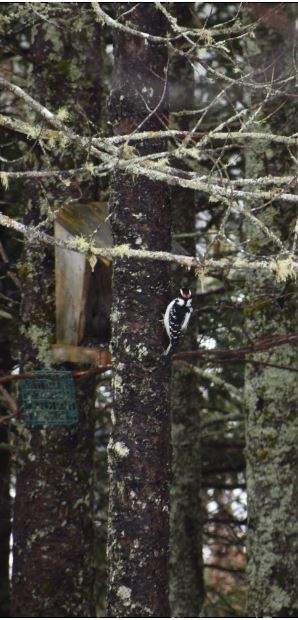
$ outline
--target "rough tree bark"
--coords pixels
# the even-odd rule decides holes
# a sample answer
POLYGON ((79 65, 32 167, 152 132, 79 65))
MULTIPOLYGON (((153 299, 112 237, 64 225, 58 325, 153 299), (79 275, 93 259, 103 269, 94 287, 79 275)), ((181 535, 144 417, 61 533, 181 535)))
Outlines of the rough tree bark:
MULTIPOLYGON (((80 417, 79 423, 72 427, 57 427, 27 428, 21 423, 19 430, 19 458, 14 516, 14 551, 12 599, 13 617, 87 617, 95 615, 93 596, 94 568, 93 500, 94 384, 92 379, 75 388, 80 417)), ((58 4, 52 8, 49 4, 38 7, 46 18, 35 24, 30 52, 32 67, 30 90, 40 102, 56 110, 61 106, 67 106, 72 121, 78 124, 96 108, 99 115, 101 66, 100 61, 100 32, 87 5, 81 5, 79 9, 65 3, 62 13, 58 4), (96 53, 96 62, 89 61, 96 53)), ((23 263, 20 268, 23 284, 21 339, 22 365, 24 369, 50 368, 48 353, 55 332, 53 256, 40 245, 29 243, 25 246, 23 263)), ((36 181, 31 181, 24 187, 24 198, 26 202, 26 222, 35 225, 44 220, 49 206, 60 204, 78 195, 78 185, 65 187, 47 180, 41 185, 36 181)), ((68 163, 80 160, 81 154, 68 149, 66 145, 54 144, 55 163, 63 166, 63 155, 68 163)), ((46 154, 37 151, 34 155, 34 165, 46 165, 46 154)), ((94 185, 84 188, 84 196, 95 198, 94 185)))
MULTIPOLYGON (((110 504, 108 538, 108 562, 109 566, 108 605, 110 617, 169 617, 168 593, 169 499, 170 459, 169 364, 161 355, 164 348, 162 318, 168 299, 169 270, 165 265, 121 258, 114 260, 113 277, 112 347, 114 373, 113 386, 114 405, 113 414, 113 430, 109 445, 110 489, 110 504)), ((114 34, 114 52, 115 60, 113 85, 110 103, 110 117, 116 134, 130 133, 142 122, 142 130, 157 130, 163 128, 167 110, 166 82, 167 48, 120 32, 114 34), (149 114, 156 107, 156 112, 149 114)), ((170 214, 167 187, 162 183, 155 183, 143 177, 127 175, 119 172, 114 175, 110 205, 111 222, 115 244, 127 243, 134 248, 170 250, 170 214)), ((164 35, 166 31, 165 19, 152 3, 142 3, 125 15, 131 5, 121 4, 122 23, 131 22, 135 27, 153 34, 164 35)), ((148 152, 145 142, 134 146, 142 155, 148 152)), ((159 143, 155 143, 155 150, 164 147, 159 143)))
MULTIPOLYGON (((9 565, 11 522, 10 478, 10 463, 9 436, 8 425, 4 423, 0 425, 0 617, 4 618, 9 616, 9 608, 10 602, 9 589, 9 565)), ((10 371, 12 363, 9 339, 7 336, 12 335, 7 332, 7 319, 2 319, 0 323, 1 330, 0 341, 0 371, 2 375, 10 371)), ((4 405, 0 398, 0 416, 4 417, 12 413, 4 405)), ((1 292, 5 290, 5 285, 2 281, 1 292)))
MULTIPOLYGON (((202 550, 202 521, 200 491, 201 487, 201 458, 199 397, 195 375, 178 362, 172 367, 171 396, 173 462, 173 479, 171 489, 171 534, 170 557, 170 596, 171 612, 173 617, 197 617, 200 613, 204 597, 202 550)), ((194 109, 194 77, 192 65, 183 56, 176 54, 171 60, 170 101, 170 111, 175 112, 194 109)), ((195 196, 193 191, 182 188, 174 188, 171 193, 173 210, 173 233, 186 233, 193 232, 195 228, 195 196)), ((175 285, 174 297, 181 286, 189 286, 195 296, 197 282, 195 277, 177 267, 173 273, 175 285)), ((193 26, 192 3, 178 3, 173 6, 179 25, 186 27, 193 26)), ((187 350, 196 350, 196 322, 194 318, 181 344, 187 350)), ((180 116, 175 119, 176 126, 183 130, 189 130, 192 123, 188 115, 180 116)), ((190 255, 195 256, 195 238, 189 237, 180 241, 190 255)))
MULTIPOLYGON (((247 437, 248 547, 248 573, 249 585, 248 616, 253 617, 298 617, 298 584, 297 580, 298 548, 297 526, 298 510, 297 484, 298 480, 297 445, 298 437, 297 407, 298 393, 296 372, 274 368, 274 365, 297 368, 297 354, 294 345, 285 345, 269 352, 255 355, 256 362, 246 367, 247 437), (263 367, 262 362, 273 365, 263 367)), ((286 5, 256 5, 257 15, 262 20, 256 31, 255 43, 248 50, 251 67, 256 71, 256 79, 270 83, 272 96, 264 106, 262 113, 271 132, 292 135, 297 129, 297 96, 293 80, 282 86, 277 94, 270 81, 294 75, 293 54, 297 6, 290 3, 286 5)), ((261 271, 248 277, 248 303, 245 310, 247 330, 252 341, 261 334, 273 334, 297 332, 297 302, 294 283, 279 283, 261 271)), ((262 150, 256 148, 249 152, 247 160, 248 173, 257 176, 264 170, 270 175, 296 172, 289 150, 280 147, 273 149, 269 142, 262 150)), ((295 227, 296 214, 293 208, 276 200, 263 208, 262 219, 283 241, 295 227)), ((251 229, 249 235, 255 251, 259 248, 260 254, 265 255, 268 247, 268 242, 261 231, 256 227, 251 229)), ((260 98, 253 94, 252 103, 260 103, 260 98)))

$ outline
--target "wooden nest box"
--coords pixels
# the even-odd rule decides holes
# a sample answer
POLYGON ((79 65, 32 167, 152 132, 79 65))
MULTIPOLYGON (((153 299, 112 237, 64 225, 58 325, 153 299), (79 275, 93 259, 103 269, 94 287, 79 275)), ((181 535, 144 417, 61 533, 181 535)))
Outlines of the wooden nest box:
MULTIPOLYGON (((59 345, 67 345, 69 351, 73 352, 68 361, 80 363, 81 359, 75 348, 107 344, 110 337, 111 285, 111 260, 104 257, 99 258, 93 270, 86 256, 75 251, 63 249, 55 245, 55 276, 56 298, 56 351, 59 345)), ((112 237, 109 223, 107 219, 107 204, 100 202, 90 202, 92 203, 67 205, 60 209, 55 221, 55 239, 65 242, 78 234, 100 247, 112 247, 112 237)))

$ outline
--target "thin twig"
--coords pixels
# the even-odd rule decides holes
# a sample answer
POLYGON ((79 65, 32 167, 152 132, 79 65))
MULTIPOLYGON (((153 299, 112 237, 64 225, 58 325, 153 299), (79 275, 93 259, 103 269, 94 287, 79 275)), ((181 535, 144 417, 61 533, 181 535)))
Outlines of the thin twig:
MULTIPOLYGON (((98 375, 112 369, 112 365, 111 364, 103 366, 93 367, 87 370, 83 370, 73 371, 71 373, 74 378, 81 379, 87 378, 94 375, 98 375)), ((2 385, 8 382, 21 380, 29 378, 40 378, 39 375, 33 372, 31 373, 24 373, 9 375, 7 375, 0 377, 0 388, 1 390, 5 390, 1 386, 2 385)), ((49 369, 49 374, 51 371, 49 369)))

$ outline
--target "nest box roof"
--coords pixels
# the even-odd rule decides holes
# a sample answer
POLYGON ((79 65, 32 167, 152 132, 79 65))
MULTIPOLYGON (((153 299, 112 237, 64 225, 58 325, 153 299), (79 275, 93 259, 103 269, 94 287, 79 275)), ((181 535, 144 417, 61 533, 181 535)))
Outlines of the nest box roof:
POLYGON ((72 235, 82 235, 88 237, 92 237, 93 242, 100 247, 111 247, 113 243, 110 224, 108 218, 108 208, 106 202, 91 202, 87 203, 78 203, 64 206, 60 209, 55 220, 72 235))
MULTIPOLYGON (((73 235, 81 235, 92 238, 93 243, 99 247, 112 247, 113 243, 110 222, 108 218, 108 206, 106 202, 93 201, 88 203, 78 203, 64 206, 60 208, 56 216, 56 221, 69 233, 73 235)), ((172 242, 172 251, 176 254, 187 255, 188 253, 179 242, 174 239, 172 242)))

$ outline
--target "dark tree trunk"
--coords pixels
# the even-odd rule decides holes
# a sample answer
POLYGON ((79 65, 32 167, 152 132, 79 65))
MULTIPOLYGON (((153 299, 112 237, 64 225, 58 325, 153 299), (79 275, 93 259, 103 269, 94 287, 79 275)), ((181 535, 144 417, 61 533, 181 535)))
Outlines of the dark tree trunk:
MULTIPOLYGON (((164 347, 162 316, 168 300, 169 268, 163 264, 120 258, 114 261, 113 278, 112 345, 114 376, 114 394, 113 429, 109 447, 110 483, 110 504, 108 542, 109 577, 108 605, 110 617, 169 617, 168 594, 169 495, 170 463, 169 364, 161 355, 164 347)), ((157 130, 162 127, 161 119, 167 111, 167 101, 164 93, 167 51, 165 46, 148 43, 139 38, 117 33, 115 37, 115 63, 113 87, 110 104, 110 115, 116 134, 131 133, 148 115, 147 105, 151 110, 159 104, 158 111, 145 122, 141 129, 157 130)), ((112 228, 115 244, 128 244, 133 248, 153 250, 170 250, 170 214, 167 187, 161 183, 154 183, 143 177, 116 174, 113 181, 110 208, 112 228)), ((135 28, 163 36, 166 32, 166 25, 163 17, 153 3, 141 4, 126 16, 135 28)), ((137 151, 142 154, 150 152, 146 144, 137 144, 137 151)), ((153 148, 157 151, 164 146, 156 142, 153 148)), ((121 13, 132 6, 121 5, 121 13)))
MULTIPOLYGON (((297 526, 298 510, 297 484, 298 478, 297 445, 298 438, 297 409, 298 392, 297 373, 281 369, 277 366, 297 367, 297 350, 289 344, 266 353, 255 355, 255 364, 249 364, 246 371, 247 435, 248 545, 248 566, 249 592, 248 611, 252 617, 298 617, 298 584, 297 580, 298 550, 297 526)), ((261 19, 252 48, 248 48, 250 65, 256 72, 256 80, 266 81, 270 85, 271 97, 263 106, 262 114, 266 120, 266 129, 274 134, 293 135, 297 129, 297 91, 292 80, 277 86, 271 81, 295 75, 296 68, 293 59, 295 24, 297 17, 297 5, 293 3, 267 6, 261 3, 250 8, 261 19)), ((276 277, 260 271, 248 277, 248 302, 245 310, 247 318, 246 326, 252 340, 262 335, 297 332, 297 288, 293 282, 278 282, 276 277)), ((281 146, 274 148, 266 147, 251 149, 247 157, 247 174, 258 176, 265 172, 269 175, 297 173, 288 149, 281 146)), ((291 241, 290 231, 294 231, 297 213, 295 208, 275 200, 260 213, 259 218, 290 247, 291 241)), ((257 226, 251 227, 249 236, 255 251, 259 246, 262 256, 268 249, 272 251, 272 241, 267 239, 257 226)), ((260 104, 261 90, 252 94, 252 102, 260 104)))
MULTIPOLYGON (((201 487, 201 457, 199 396, 196 376, 183 363, 175 363, 172 369, 171 394, 173 461, 173 481, 171 489, 171 542, 170 565, 170 598, 172 617, 195 617, 199 615, 204 598, 202 550, 202 520, 200 495, 201 487)), ((183 55, 175 54, 171 62, 170 99, 170 112, 194 110, 194 79, 193 68, 183 55)), ((195 229, 195 196, 193 191, 182 188, 175 188, 172 192, 173 216, 173 232, 178 234, 185 233, 193 233, 195 229)), ((181 268, 175 268, 173 276, 175 284, 174 297, 181 286, 190 287, 195 297, 197 279, 181 268)), ((173 6, 179 25, 186 26, 193 26, 192 3, 178 3, 173 6)), ((195 318, 190 324, 188 331, 181 344, 185 350, 197 349, 195 318)), ((195 242, 193 237, 178 239, 190 255, 195 256, 195 242)), ((183 130, 189 130, 192 124, 188 115, 180 116, 174 119, 176 125, 183 130)))
MULTIPOLYGON (((0 429, 0 455, 0 559, 0 617, 5 617, 9 616, 9 551, 10 529, 10 505, 9 482, 10 467, 9 451, 3 446, 8 445, 8 436, 7 427, 3 426, 0 429)), ((0 415, 6 415, 7 411, 0 406, 0 415)))
MULTIPOLYGON (((93 489, 94 425, 94 379, 76 385, 76 395, 79 412, 79 423, 71 427, 58 427, 28 428, 21 422, 19 429, 19 458, 14 516, 14 553, 12 595, 13 599, 13 617, 91 617, 95 615, 93 595, 94 575, 93 489)), ((36 25, 30 50, 33 66, 30 90, 40 102, 55 110, 61 106, 67 106, 71 120, 79 124, 95 107, 100 114, 100 33, 87 4, 78 8, 65 4, 66 17, 59 14, 59 7, 53 7, 53 15, 36 25), (80 21, 83 28, 74 29, 80 21), (97 59, 90 63, 90 57, 97 59)), ((55 318, 53 298, 54 281, 53 258, 43 247, 30 243, 25 246, 24 261, 21 271, 24 277, 23 290, 21 335, 22 366, 25 370, 50 367, 49 350, 55 333, 55 318)), ((72 186, 66 187, 48 180, 42 184, 35 181, 25 184, 26 222, 35 225, 45 218, 47 208, 78 196, 78 179, 72 186)), ((63 150, 69 166, 80 160, 81 153, 63 150)), ((55 146, 54 164, 64 166, 59 144, 55 146)), ((36 152, 35 165, 46 165, 47 159, 42 152, 36 152)), ((84 197, 95 198, 95 187, 84 185, 84 197)))
MULTIPOLYGON (((12 412, 7 402, 0 392, 0 419, 4 417, 4 422, 0 422, 0 618, 7 618, 10 614, 10 586, 9 579, 10 557, 11 513, 10 480, 11 473, 10 444, 10 426, 8 418, 12 412)), ((13 359, 12 342, 16 332, 15 324, 17 323, 16 304, 8 303, 7 310, 12 311, 10 320, 1 316, 0 321, 0 375, 10 374, 13 364, 13 359)), ((15 300, 16 294, 15 283, 9 273, 7 257, 7 264, 1 265, 2 274, 0 284, 1 301, 11 299, 15 300), (3 276, 3 266, 5 275, 3 276)), ((10 241, 10 236, 5 234, 2 237, 3 244, 1 250, 1 257, 6 263, 4 246, 8 247, 10 241)), ((9 386, 5 386, 8 391, 9 386)))
POLYGON ((14 520, 14 564, 12 602, 13 617, 89 617, 94 615, 93 598, 93 543, 92 496, 93 432, 92 410, 94 402, 92 385, 89 396, 85 396, 89 386, 84 385, 85 406, 80 408, 80 423, 70 429, 47 427, 43 430, 28 431, 23 440, 28 442, 21 455, 23 463, 18 475, 14 520))
MULTIPOLYGON (((10 541, 10 533, 11 529, 10 524, 11 515, 10 496, 10 462, 9 439, 8 424, 2 423, 0 426, 0 617, 9 617, 9 605, 10 601, 9 592, 9 563, 10 541)), ((1 321, 1 328, 3 328, 0 338, 0 372, 4 374, 10 371, 12 363, 10 353, 9 342, 7 341, 6 332, 4 321, 1 321)), ((9 415, 11 411, 3 406, 2 401, 0 404, 0 417, 9 415)))

